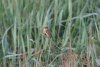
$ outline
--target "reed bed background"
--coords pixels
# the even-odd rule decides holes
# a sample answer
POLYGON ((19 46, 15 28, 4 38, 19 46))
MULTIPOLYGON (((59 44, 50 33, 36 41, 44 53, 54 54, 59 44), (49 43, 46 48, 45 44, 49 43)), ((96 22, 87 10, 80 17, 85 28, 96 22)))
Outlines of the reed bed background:
POLYGON ((0 67, 99 67, 100 65, 100 0, 0 0, 0 67), (43 33, 43 30, 46 25, 49 29, 52 35, 52 37, 51 38, 47 38, 43 33))

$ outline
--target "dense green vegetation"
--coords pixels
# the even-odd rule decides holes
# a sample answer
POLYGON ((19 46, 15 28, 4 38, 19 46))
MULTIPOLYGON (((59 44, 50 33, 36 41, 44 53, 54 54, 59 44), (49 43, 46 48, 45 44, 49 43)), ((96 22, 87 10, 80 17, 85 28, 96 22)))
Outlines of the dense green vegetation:
POLYGON ((99 67, 100 65, 100 0, 0 0, 0 67, 99 67), (51 38, 46 37, 43 33, 43 29, 47 26, 48 27, 52 35, 51 38))

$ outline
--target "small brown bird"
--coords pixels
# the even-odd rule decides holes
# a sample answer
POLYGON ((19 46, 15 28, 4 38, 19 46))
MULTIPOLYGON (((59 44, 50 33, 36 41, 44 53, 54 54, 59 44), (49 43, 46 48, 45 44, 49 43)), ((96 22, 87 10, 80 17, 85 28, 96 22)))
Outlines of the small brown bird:
POLYGON ((48 27, 46 27, 48 26, 44 27, 43 32, 46 36, 46 37, 51 38, 51 33, 48 27))

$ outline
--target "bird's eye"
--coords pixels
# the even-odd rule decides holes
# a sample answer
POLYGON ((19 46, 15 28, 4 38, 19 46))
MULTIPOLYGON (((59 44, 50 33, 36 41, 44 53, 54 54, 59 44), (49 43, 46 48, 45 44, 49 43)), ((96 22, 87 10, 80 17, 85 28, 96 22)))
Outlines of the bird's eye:
POLYGON ((46 33, 43 34, 46 36, 46 33))

